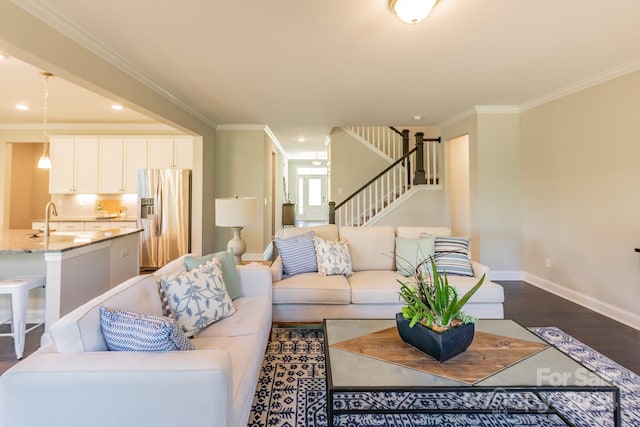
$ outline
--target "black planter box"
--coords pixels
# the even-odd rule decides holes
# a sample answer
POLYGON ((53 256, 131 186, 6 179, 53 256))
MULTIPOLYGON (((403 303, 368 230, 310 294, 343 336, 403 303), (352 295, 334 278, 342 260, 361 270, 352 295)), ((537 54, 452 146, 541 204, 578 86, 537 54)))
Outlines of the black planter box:
POLYGON ((409 327, 410 321, 404 318, 401 313, 397 313, 396 316, 397 329, 402 340, 413 347, 427 354, 436 360, 441 363, 465 351, 469 346, 473 340, 475 328, 475 323, 470 323, 464 324, 448 330, 442 333, 436 332, 418 323, 413 328, 409 327))

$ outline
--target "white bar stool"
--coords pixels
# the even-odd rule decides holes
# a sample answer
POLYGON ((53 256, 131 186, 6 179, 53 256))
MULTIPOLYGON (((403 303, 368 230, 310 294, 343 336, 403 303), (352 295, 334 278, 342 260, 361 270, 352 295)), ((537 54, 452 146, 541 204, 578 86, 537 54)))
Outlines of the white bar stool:
POLYGON ((26 330, 26 322, 29 291, 33 289, 45 286, 45 276, 29 276, 25 275, 7 279, 0 280, 0 295, 10 294, 11 298, 11 319, 4 321, 0 325, 11 322, 11 333, 1 333, 0 336, 11 336, 14 340, 14 346, 17 359, 21 359, 23 356, 26 332, 27 333, 44 323, 42 322, 37 324, 26 330))

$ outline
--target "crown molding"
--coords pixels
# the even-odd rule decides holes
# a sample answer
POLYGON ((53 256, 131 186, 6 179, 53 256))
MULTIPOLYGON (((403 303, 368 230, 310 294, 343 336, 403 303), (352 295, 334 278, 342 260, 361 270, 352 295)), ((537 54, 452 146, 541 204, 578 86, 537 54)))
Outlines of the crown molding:
POLYGON ((475 106, 474 109, 477 114, 516 114, 522 112, 519 106, 484 105, 485 106, 475 106))
POLYGON ((191 107, 160 84, 148 76, 135 65, 110 49, 102 43, 90 36, 80 28, 64 17, 56 12, 42 0, 10 0, 17 6, 23 9, 91 52, 133 78, 206 124, 215 129, 216 124, 191 107))
POLYGON ((263 124, 220 124, 216 126, 216 130, 225 131, 264 131, 269 127, 263 124))
POLYGON ((452 117, 444 122, 437 125, 435 126, 440 129, 441 129, 452 125, 462 120, 475 115, 477 114, 475 108, 470 108, 452 117))
MULTIPOLYGON (((74 131, 78 129, 96 131, 146 131, 180 133, 176 129, 167 125, 159 123, 150 123, 146 124, 138 123, 54 123, 50 123, 46 126, 49 131, 53 130, 74 131)), ((0 123, 0 130, 31 130, 42 131, 43 127, 42 123, 0 123)))
POLYGON ((566 96, 614 79, 636 71, 640 70, 640 58, 635 59, 600 73, 595 74, 584 79, 573 83, 523 104, 520 107, 521 111, 526 111, 566 96))

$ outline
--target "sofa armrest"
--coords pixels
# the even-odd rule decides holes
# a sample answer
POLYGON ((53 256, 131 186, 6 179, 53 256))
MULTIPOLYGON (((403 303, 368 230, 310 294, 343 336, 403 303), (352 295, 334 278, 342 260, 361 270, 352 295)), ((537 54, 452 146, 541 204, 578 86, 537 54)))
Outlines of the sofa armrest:
POLYGON ((272 282, 271 271, 268 266, 257 264, 249 264, 236 267, 240 278, 241 295, 245 297, 260 296, 267 296, 270 300, 272 296, 272 282))
POLYGON ((485 275, 485 280, 489 281, 490 279, 490 268, 480 263, 475 261, 471 261, 472 269, 475 277, 479 279, 481 278, 484 273, 485 275))
POLYGON ((154 353, 126 352, 99 352, 34 354, 13 367, 0 377, 0 425, 35 425, 60 426, 83 425, 100 426, 187 425, 226 426, 229 420, 233 395, 233 383, 230 355, 223 350, 197 350, 193 351, 154 353))
POLYGON ((272 278, 272 282, 276 282, 282 280, 283 270, 282 261, 280 256, 278 256, 270 266, 272 278))

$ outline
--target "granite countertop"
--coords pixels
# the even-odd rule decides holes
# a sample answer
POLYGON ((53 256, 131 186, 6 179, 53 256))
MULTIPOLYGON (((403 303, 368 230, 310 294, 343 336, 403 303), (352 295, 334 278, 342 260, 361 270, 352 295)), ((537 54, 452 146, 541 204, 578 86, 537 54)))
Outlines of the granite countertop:
POLYGON ((75 249, 122 236, 143 231, 141 228, 116 228, 112 229, 97 231, 85 231, 63 232, 52 231, 50 236, 45 240, 43 233, 32 230, 25 229, 7 230, 0 232, 0 254, 34 253, 59 252, 75 249))
MULTIPOLYGON (((50 222, 107 222, 130 221, 137 221, 138 218, 135 216, 125 216, 123 217, 119 216, 113 217, 99 218, 94 216, 78 217, 71 217, 53 216, 50 220, 50 222)), ((32 222, 43 222, 46 220, 43 218, 41 219, 33 219, 32 222)))

